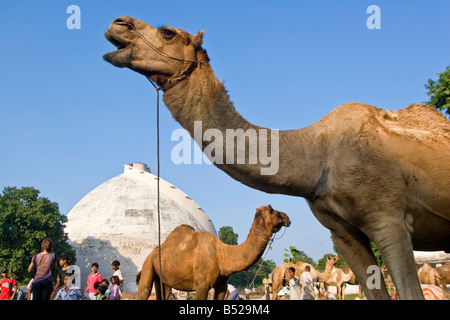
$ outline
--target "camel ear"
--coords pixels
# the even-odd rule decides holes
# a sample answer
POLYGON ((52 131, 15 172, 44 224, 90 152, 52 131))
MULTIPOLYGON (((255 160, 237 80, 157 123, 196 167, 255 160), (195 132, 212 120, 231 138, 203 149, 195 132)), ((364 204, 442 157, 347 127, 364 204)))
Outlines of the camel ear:
POLYGON ((193 36, 192 41, 195 47, 200 47, 202 44, 204 32, 203 30, 200 30, 197 34, 193 36))

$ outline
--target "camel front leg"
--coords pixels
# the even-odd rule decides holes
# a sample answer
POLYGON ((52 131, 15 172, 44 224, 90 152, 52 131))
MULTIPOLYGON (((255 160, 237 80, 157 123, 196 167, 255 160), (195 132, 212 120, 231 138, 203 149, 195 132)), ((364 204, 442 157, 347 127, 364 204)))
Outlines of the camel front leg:
POLYGON ((413 253, 413 249, 410 235, 406 226, 406 222, 394 217, 388 218, 384 221, 389 228, 384 228, 378 229, 376 233, 372 236, 375 243, 380 251, 384 261, 388 268, 400 299, 413 300, 423 300, 424 296, 416 270, 416 265, 413 253))
POLYGON ((345 293, 346 283, 342 283, 340 286, 340 300, 345 300, 345 293))
POLYGON ((314 204, 307 201, 316 218, 331 232, 333 242, 339 252, 344 258, 360 283, 368 299, 385 300, 389 300, 389 295, 385 287, 383 278, 381 288, 371 289, 367 288, 367 281, 369 277, 367 270, 369 266, 377 265, 376 260, 371 250, 369 238, 362 232, 344 220, 338 215, 330 211, 321 209, 320 205, 329 206, 325 203, 321 204, 314 204))
POLYGON ((165 300, 169 300, 170 296, 172 292, 172 288, 169 286, 165 284, 164 285, 164 289, 163 287, 165 300))
POLYGON ((276 275, 273 275, 272 284, 272 300, 278 300, 278 293, 282 286, 283 279, 278 279, 280 278, 276 275))
MULTIPOLYGON (((389 300, 389 295, 384 284, 384 281, 381 276, 379 287, 369 289, 368 284, 369 277, 371 274, 367 271, 370 266, 377 266, 377 262, 371 250, 369 239, 363 234, 351 229, 341 229, 337 228, 333 231, 331 231, 333 241, 338 251, 342 254, 361 285, 368 299, 383 300, 389 300)), ((340 288, 337 288, 338 292, 340 296, 340 288)))
POLYGON ((197 286, 196 291, 196 300, 207 300, 208 293, 210 289, 210 287, 206 285, 199 285, 201 286, 197 286))

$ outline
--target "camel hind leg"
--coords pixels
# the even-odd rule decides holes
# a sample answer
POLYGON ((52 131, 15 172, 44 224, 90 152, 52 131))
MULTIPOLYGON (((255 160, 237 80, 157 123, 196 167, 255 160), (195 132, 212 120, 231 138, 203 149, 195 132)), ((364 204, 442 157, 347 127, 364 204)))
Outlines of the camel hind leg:
POLYGON ((151 254, 146 259, 140 272, 137 277, 138 287, 138 291, 137 298, 140 300, 147 300, 151 293, 153 285, 157 279, 159 282, 159 278, 155 271, 155 270, 151 261, 151 254))

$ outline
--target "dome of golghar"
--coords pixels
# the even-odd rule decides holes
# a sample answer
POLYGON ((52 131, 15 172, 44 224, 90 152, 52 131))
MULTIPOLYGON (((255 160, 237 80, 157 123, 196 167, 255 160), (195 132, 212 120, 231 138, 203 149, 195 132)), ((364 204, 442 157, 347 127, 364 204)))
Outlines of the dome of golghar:
MULTIPOLYGON (((81 285, 84 290, 86 283, 87 277, 91 272, 92 263, 97 262, 103 279, 109 279, 113 273, 111 262, 118 259, 124 278, 124 292, 135 292, 137 288, 135 281, 136 276, 148 254, 158 245, 157 181, 157 177, 153 175, 145 164, 139 163, 124 165, 124 172, 102 184, 90 192, 76 204, 67 216, 68 220, 65 231, 67 232, 71 246, 75 249, 77 260, 75 264, 81 269, 81 285)), ((215 228, 207 214, 185 193, 165 180, 160 179, 159 187, 160 219, 160 238, 161 244, 172 230, 182 224, 189 224, 197 230, 210 232, 217 236, 215 228)))

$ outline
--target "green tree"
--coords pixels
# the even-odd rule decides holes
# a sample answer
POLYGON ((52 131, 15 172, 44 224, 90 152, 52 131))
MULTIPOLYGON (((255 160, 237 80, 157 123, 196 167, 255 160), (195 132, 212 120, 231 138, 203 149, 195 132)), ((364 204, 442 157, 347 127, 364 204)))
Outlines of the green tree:
POLYGON ((285 263, 290 262, 295 263, 299 261, 305 262, 310 264, 314 266, 315 268, 316 264, 312 258, 310 257, 304 252, 300 250, 296 249, 296 247, 290 245, 289 249, 285 249, 286 253, 284 255, 285 259, 284 260, 285 263))
POLYGON ((264 278, 268 278, 270 274, 276 266, 275 262, 271 260, 265 260, 265 262, 261 259, 248 269, 231 275, 227 282, 232 284, 239 289, 248 288, 252 283, 252 287, 258 287, 262 285, 264 278))
POLYGON ((218 234, 220 240, 224 243, 230 245, 237 245, 238 243, 238 234, 236 233, 234 233, 233 228, 229 226, 224 226, 220 228, 218 234))
POLYGON ((424 103, 445 113, 450 117, 450 68, 448 65, 446 69, 443 73, 438 73, 439 79, 435 81, 431 79, 428 79, 428 83, 424 87, 428 90, 427 95, 430 96, 430 101, 424 102, 424 103))
POLYGON ((51 239, 53 243, 55 253, 58 255, 66 254, 69 258, 72 264, 75 262, 75 252, 67 242, 67 235, 64 231, 64 224, 68 219, 60 214, 58 204, 44 197, 39 197, 39 191, 31 187, 25 187, 18 189, 15 187, 6 187, 0 195, 0 267, 8 269, 10 275, 14 277, 19 283, 25 283, 30 280, 31 276, 27 269, 33 255, 40 251, 40 244, 43 239, 47 237, 51 239))

